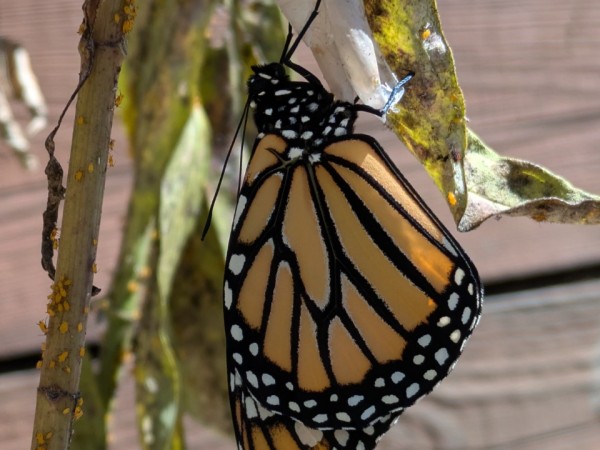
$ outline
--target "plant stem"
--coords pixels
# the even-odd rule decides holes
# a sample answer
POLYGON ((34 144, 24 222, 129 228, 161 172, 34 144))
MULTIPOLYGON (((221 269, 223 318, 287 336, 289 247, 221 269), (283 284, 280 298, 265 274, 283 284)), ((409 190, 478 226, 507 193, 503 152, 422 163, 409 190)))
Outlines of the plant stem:
POLYGON ((130 29, 133 18, 128 12, 134 11, 133 0, 86 0, 83 5, 84 19, 79 49, 81 56, 80 90, 78 94, 59 249, 56 272, 48 305, 49 321, 38 390, 31 449, 60 450, 69 448, 74 420, 81 416, 83 410, 79 390, 79 380, 84 352, 87 316, 89 309, 106 173, 111 129, 114 112, 117 81, 124 55, 124 32, 130 29))

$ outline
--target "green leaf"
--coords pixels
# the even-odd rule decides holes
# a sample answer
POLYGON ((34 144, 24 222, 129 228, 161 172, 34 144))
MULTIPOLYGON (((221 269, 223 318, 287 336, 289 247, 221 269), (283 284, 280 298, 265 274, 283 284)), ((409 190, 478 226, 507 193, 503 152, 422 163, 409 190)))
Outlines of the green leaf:
POLYGON ((100 397, 109 415, 123 365, 124 356, 131 351, 131 340, 140 315, 142 298, 146 291, 146 281, 149 261, 155 230, 154 221, 147 222, 139 220, 148 218, 148 208, 152 207, 147 196, 134 194, 131 201, 130 210, 139 212, 135 217, 130 214, 129 219, 129 225, 136 233, 131 232, 126 235, 123 244, 126 254, 113 283, 104 309, 108 319, 105 333, 102 340, 99 370, 97 377, 98 388, 100 397))
POLYGON ((223 330, 223 305, 222 300, 223 276, 225 269, 225 258, 223 249, 217 236, 219 228, 215 226, 222 214, 213 215, 213 224, 203 242, 200 237, 206 215, 205 211, 201 216, 196 232, 188 241, 175 277, 171 294, 170 311, 173 333, 173 340, 180 368, 183 395, 182 406, 193 417, 205 425, 214 427, 231 433, 231 416, 228 399, 225 340, 223 330))
POLYGON ((528 216, 537 221, 564 223, 593 224, 600 224, 600 197, 585 192, 576 188, 568 182, 544 168, 530 162, 501 156, 485 145, 470 129, 465 163, 469 193, 468 205, 459 225, 460 231, 467 231, 477 226, 486 219, 495 215, 528 216))
POLYGON ((210 126, 204 110, 199 104, 193 104, 189 118, 183 129, 167 167, 161 184, 159 214, 160 248, 158 263, 158 281, 160 293, 163 298, 168 299, 170 295, 172 280, 180 260, 182 252, 191 232, 197 227, 197 221, 202 206, 203 196, 203 190, 207 180, 211 147, 210 126))
POLYGON ((166 167, 160 188, 159 217, 159 238, 155 246, 156 273, 154 295, 149 291, 140 325, 135 372, 136 384, 138 420, 144 447, 150 449, 168 449, 179 448, 184 443, 179 428, 181 387, 178 363, 173 346, 169 308, 173 279, 180 262, 182 254, 191 233, 197 229, 197 222, 203 202, 203 192, 209 165, 210 139, 210 129, 205 112, 199 104, 194 104, 166 167))
MULTIPOLYGON (((177 362, 171 340, 170 324, 168 318, 167 299, 161 297, 156 277, 152 277, 148 290, 148 295, 143 309, 136 341, 136 362, 134 372, 136 387, 136 410, 143 449, 153 450, 174 450, 180 448, 176 444, 183 441, 179 435, 181 428, 177 426, 180 418, 180 405, 181 389, 177 362)), ((153 254, 156 258, 159 246, 155 243, 153 254)))
POLYGON ((500 156, 487 146, 466 125, 464 99, 458 83, 451 50, 444 36, 434 0, 411 0, 397 1, 365 0, 365 10, 375 38, 386 61, 400 79, 409 69, 416 73, 407 88, 398 112, 388 113, 388 124, 421 162, 446 199, 460 231, 467 231, 476 227, 491 216, 499 215, 528 216, 538 221, 569 223, 600 223, 600 197, 584 192, 547 170, 533 163, 500 156))
POLYGON ((384 1, 366 0, 365 5, 368 19, 376 41, 389 66, 400 79, 410 70, 415 71, 415 77, 411 80, 401 101, 399 111, 388 113, 388 124, 423 165, 438 187, 447 199, 456 219, 462 215, 467 203, 467 189, 462 159, 466 145, 466 127, 464 99, 455 74, 453 57, 443 34, 436 6, 434 1, 384 1))

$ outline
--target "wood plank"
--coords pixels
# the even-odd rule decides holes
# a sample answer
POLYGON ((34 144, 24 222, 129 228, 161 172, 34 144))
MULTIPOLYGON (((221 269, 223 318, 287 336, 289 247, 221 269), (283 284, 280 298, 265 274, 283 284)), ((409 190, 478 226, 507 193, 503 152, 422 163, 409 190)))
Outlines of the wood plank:
MULTIPOLYGON (((475 448, 485 447, 519 449, 598 449, 600 438, 597 422, 600 400, 598 381, 599 315, 596 284, 576 284, 550 290, 487 299, 484 319, 456 370, 434 395, 410 409, 380 445, 380 449, 475 448)), ((474 0, 439 2, 440 13, 455 56, 472 128, 498 151, 544 164, 590 191, 600 192, 599 118, 600 114, 600 48, 597 27, 600 17, 600 5, 592 2, 537 0, 483 2, 474 0)), ((0 286, 0 359, 38 349, 43 337, 34 323, 43 318, 50 281, 39 267, 40 218, 45 199, 43 170, 25 174, 0 143, 0 286)), ((488 281, 600 263, 600 233, 597 227, 553 226, 522 219, 504 219, 487 223, 475 232, 458 236, 488 281)), ((0 0, 0 34, 22 41, 30 53, 49 105, 50 121, 53 125, 78 78, 77 30, 81 18, 80 5, 68 0, 54 0, 49 2, 0 0)), ((99 249, 97 284, 106 289, 114 268, 132 175, 122 130, 117 122, 115 130, 117 167, 109 171, 99 249)), ((36 373, 4 375, 0 378, 0 397, 4 406, 0 411, 0 448, 26 448, 29 444, 36 373)), ((450 225, 450 218, 443 201, 419 165, 384 127, 371 118, 361 118, 361 130, 375 134, 433 209, 450 225)), ((131 402, 115 422, 114 449, 136 448, 137 443, 131 402)), ((71 132, 72 112, 56 140, 60 159, 66 164, 71 132)), ((190 448, 233 448, 229 443, 212 434, 208 437, 190 438, 190 448)), ((34 153, 44 162, 43 133, 34 140, 34 153)), ((305 52, 298 61, 313 68, 305 52)), ((123 403, 132 393, 124 388, 123 403)), ((20 119, 25 120, 24 110, 17 109, 20 119)))
MULTIPOLYGON (((474 449, 478 448, 559 450, 563 449, 596 450, 600 442, 600 428, 597 423, 600 410, 600 280, 488 298, 484 307, 484 316, 455 370, 433 393, 408 410, 381 442, 378 450, 474 449)), ((29 438, 37 373, 29 371, 0 376, 0 397, 4 405, 0 412, 0 434, 4 448, 25 448, 29 438)), ((127 374, 120 389, 111 432, 112 450, 140 448, 136 436, 132 378, 127 374)), ((186 422, 189 448, 200 449, 226 449, 234 447, 228 439, 203 428, 190 420, 186 422)))

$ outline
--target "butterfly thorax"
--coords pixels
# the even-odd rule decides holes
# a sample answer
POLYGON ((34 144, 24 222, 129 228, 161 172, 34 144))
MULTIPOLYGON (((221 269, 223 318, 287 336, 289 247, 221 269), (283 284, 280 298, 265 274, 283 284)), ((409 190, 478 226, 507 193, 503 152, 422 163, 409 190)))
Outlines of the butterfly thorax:
POLYGON ((332 94, 326 91, 320 83, 307 81, 291 81, 280 63, 272 63, 267 65, 253 67, 254 73, 248 80, 248 87, 256 125, 260 134, 275 134, 282 137, 287 143, 291 154, 309 154, 320 153, 325 146, 339 138, 353 133, 354 123, 357 116, 355 106, 348 102, 334 101, 332 94))

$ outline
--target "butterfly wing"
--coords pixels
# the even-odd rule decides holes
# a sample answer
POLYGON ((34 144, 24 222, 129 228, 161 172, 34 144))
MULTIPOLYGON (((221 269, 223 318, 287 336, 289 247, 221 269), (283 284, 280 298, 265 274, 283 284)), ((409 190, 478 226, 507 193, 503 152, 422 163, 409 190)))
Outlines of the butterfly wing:
POLYGON ((430 391, 451 370, 479 318, 481 307, 481 288, 475 268, 453 238, 437 220, 391 162, 373 138, 355 135, 337 140, 315 154, 290 157, 285 139, 271 134, 257 140, 238 201, 228 253, 224 289, 225 311, 232 406, 239 440, 244 448, 294 448, 277 443, 288 436, 301 448, 333 448, 371 448, 402 410, 430 391))
POLYGON ((307 427, 302 423, 287 416, 274 413, 266 408, 250 395, 244 387, 239 374, 236 381, 241 384, 232 385, 231 401, 234 414, 234 425, 236 438, 239 450, 329 450, 339 448, 343 448, 360 450, 373 449, 379 439, 389 428, 391 421, 379 422, 363 430, 342 429, 334 430, 321 430, 307 427))

